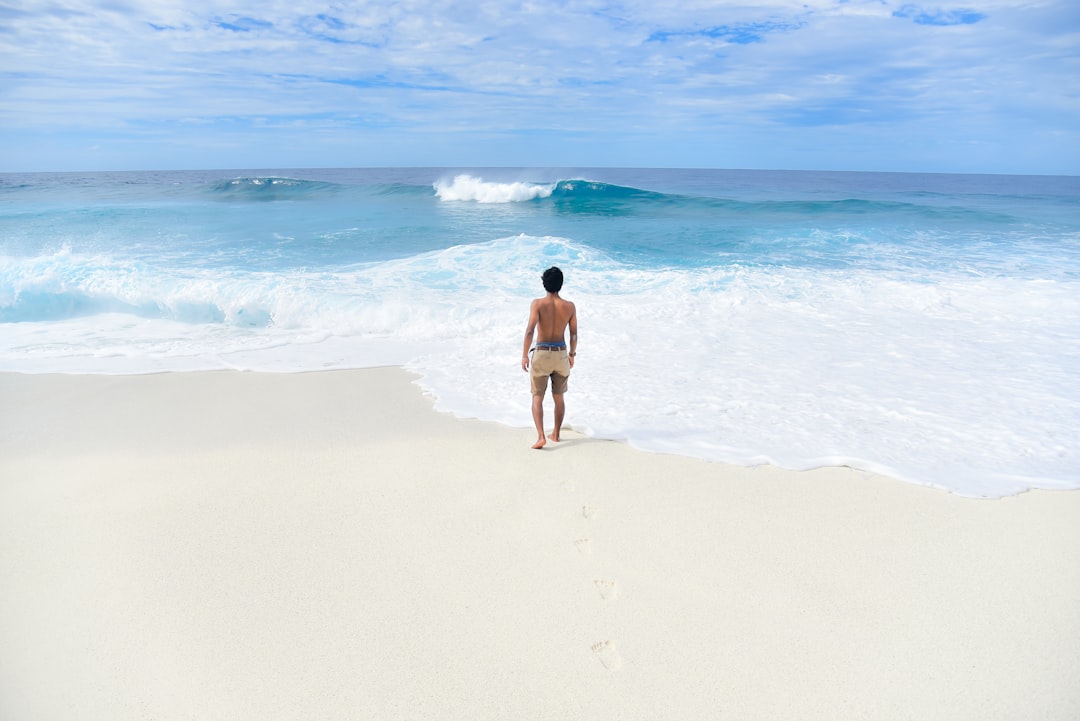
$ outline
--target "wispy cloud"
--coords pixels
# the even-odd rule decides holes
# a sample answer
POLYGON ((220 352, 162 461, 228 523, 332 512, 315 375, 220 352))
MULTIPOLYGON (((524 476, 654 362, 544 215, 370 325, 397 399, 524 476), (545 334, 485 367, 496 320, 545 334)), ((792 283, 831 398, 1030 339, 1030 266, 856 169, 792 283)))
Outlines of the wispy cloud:
POLYGON ((1071 0, 982 0, 969 4, 935 5, 887 0, 773 0, 752 4, 698 0, 663 5, 644 0, 519 1, 389 0, 334 4, 309 0, 188 3, 175 0, 27 0, 0 12, 0 169, 26 165, 54 153, 49 163, 75 162, 87 138, 100 147, 92 162, 115 150, 117 162, 165 165, 249 162, 264 156, 266 166, 306 153, 304 164, 608 164, 1036 170, 1080 171, 1080 140, 1080 12, 1071 0))
POLYGON ((264 30, 273 28, 273 23, 255 18, 238 16, 234 16, 227 19, 217 18, 214 22, 220 28, 234 32, 250 32, 253 30, 264 30))
POLYGON ((762 42, 766 36, 772 33, 796 30, 803 27, 804 23, 785 23, 769 21, 717 26, 699 29, 679 30, 660 30, 655 32, 647 39, 651 42, 668 42, 674 39, 705 38, 725 41, 737 44, 744 44, 762 42))
POLYGON ((892 13, 895 17, 912 19, 916 24, 941 26, 962 25, 971 25, 987 18, 986 14, 970 9, 926 9, 913 5, 906 5, 892 13))

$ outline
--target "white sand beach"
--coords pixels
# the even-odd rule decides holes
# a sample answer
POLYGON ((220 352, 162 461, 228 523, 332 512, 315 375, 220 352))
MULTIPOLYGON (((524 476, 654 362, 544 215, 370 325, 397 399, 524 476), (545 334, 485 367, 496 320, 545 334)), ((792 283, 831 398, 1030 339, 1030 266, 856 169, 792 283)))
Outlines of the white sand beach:
POLYGON ((1080 717, 1080 492, 1035 491, 999 500, 974 500, 842 467, 795 473, 769 467, 743 468, 647 453, 566 431, 563 442, 532 451, 533 431, 440 415, 403 369, 378 369, 297 374, 217 372, 124 376, 0 375, 0 718, 16 721, 175 719, 271 720, 332 719, 412 720, 793 719, 1075 720, 1080 717))

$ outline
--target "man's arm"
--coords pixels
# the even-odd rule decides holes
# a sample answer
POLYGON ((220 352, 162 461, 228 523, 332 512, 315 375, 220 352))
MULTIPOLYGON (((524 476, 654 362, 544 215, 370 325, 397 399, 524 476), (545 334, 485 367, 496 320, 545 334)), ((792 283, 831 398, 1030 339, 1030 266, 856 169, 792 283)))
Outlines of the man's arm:
POLYGON ((569 361, 571 368, 574 366, 578 338, 577 327, 577 322, 576 307, 571 302, 572 313, 570 317, 568 325, 569 333, 569 361))
POLYGON ((539 319, 538 304, 535 299, 530 306, 530 313, 527 328, 525 332, 524 339, 521 366, 523 371, 527 371, 529 366, 529 358, 528 354, 535 334, 535 329, 539 319))

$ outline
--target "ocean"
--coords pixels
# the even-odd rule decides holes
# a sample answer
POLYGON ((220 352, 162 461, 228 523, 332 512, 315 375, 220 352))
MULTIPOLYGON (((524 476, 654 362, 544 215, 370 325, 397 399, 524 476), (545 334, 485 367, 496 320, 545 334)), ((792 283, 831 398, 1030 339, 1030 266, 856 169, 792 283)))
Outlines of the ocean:
POLYGON ((528 381, 519 364, 529 299, 542 295, 541 272, 557 264, 567 276, 563 296, 578 304, 580 344, 567 398, 567 424, 591 437, 621 440, 641 449, 746 465, 769 463, 792 469, 845 465, 968 496, 996 498, 1035 488, 1080 489, 1080 177, 648 169, 376 169, 0 174, 0 371, 133 374, 218 368, 284 372, 399 365, 414 372, 441 412, 530 428, 528 381))

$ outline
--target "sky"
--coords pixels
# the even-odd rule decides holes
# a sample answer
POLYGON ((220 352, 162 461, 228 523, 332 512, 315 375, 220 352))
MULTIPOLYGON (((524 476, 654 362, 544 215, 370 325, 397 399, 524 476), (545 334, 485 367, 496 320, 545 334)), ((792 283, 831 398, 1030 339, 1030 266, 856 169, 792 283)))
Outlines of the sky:
POLYGON ((422 166, 482 167, 685 167, 1080 175, 1080 3, 1076 0, 767 0, 755 3, 691 0, 468 0, 191 2, 187 0, 0 0, 0 172, 44 171, 422 166))

